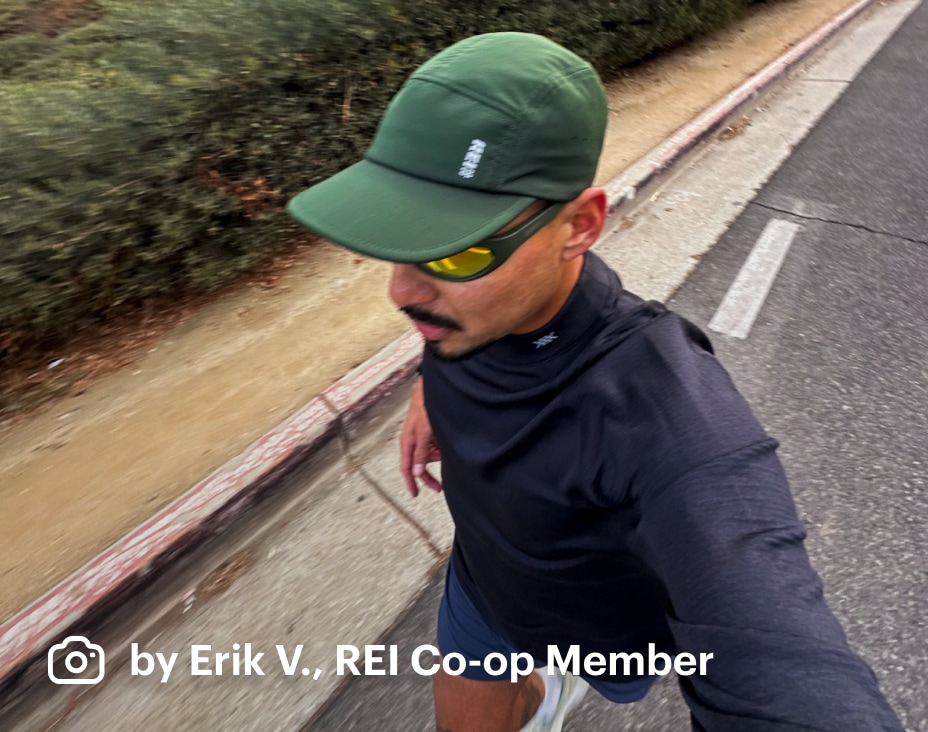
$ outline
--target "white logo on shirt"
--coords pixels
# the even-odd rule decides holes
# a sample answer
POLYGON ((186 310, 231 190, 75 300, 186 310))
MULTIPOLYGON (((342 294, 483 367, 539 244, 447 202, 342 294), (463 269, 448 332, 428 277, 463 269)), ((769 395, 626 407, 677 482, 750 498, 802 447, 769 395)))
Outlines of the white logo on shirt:
POLYGON ((537 349, 548 345, 559 337, 553 332, 552 332, 532 342, 537 349))
POLYGON ((483 154, 486 148, 486 143, 478 139, 472 140, 458 173, 459 176, 468 179, 474 176, 483 154))

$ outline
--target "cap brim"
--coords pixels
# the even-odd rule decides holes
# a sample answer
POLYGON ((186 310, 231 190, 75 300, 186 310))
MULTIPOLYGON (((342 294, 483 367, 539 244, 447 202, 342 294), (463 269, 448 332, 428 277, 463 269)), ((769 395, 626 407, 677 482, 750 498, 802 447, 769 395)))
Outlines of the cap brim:
POLYGON ((397 262, 423 262, 442 258, 461 251, 497 232, 535 200, 531 197, 483 192, 421 180, 366 160, 361 161, 298 195, 287 206, 289 213, 304 226, 330 240, 367 256, 397 262))

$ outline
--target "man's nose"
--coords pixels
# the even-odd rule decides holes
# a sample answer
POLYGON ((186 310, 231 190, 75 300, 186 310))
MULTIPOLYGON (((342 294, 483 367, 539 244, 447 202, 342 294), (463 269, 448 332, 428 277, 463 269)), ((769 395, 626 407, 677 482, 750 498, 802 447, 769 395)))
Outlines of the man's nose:
POLYGON ((389 293, 392 300, 399 307, 426 304, 436 300, 437 290, 434 285, 434 280, 413 264, 405 264, 395 263, 393 267, 389 293))

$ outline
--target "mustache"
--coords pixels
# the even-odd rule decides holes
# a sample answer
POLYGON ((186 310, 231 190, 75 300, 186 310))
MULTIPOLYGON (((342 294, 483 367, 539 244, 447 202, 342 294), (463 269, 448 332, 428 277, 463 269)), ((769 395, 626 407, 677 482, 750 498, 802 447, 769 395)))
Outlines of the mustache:
POLYGON ((463 330, 460 324, 453 320, 436 315, 415 305, 408 305, 398 309, 412 319, 427 325, 431 325, 460 331, 463 330))

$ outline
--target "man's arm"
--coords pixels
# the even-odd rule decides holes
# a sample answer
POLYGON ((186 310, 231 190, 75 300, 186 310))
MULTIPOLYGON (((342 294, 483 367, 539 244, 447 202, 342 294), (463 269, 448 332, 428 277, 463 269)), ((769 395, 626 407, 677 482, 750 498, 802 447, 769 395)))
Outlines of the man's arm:
POLYGON ((643 555, 665 583, 671 599, 667 617, 679 652, 715 654, 707 665, 707 676, 680 677, 682 689, 693 716, 694 728, 717 732, 770 732, 774 730, 827 730, 831 732, 902 731, 901 724, 880 691, 873 671, 849 648, 842 629, 825 602, 820 579, 810 565, 803 544, 805 531, 797 516, 784 473, 775 453, 775 441, 766 439, 692 470, 668 488, 641 497, 642 519, 639 527, 643 555))

